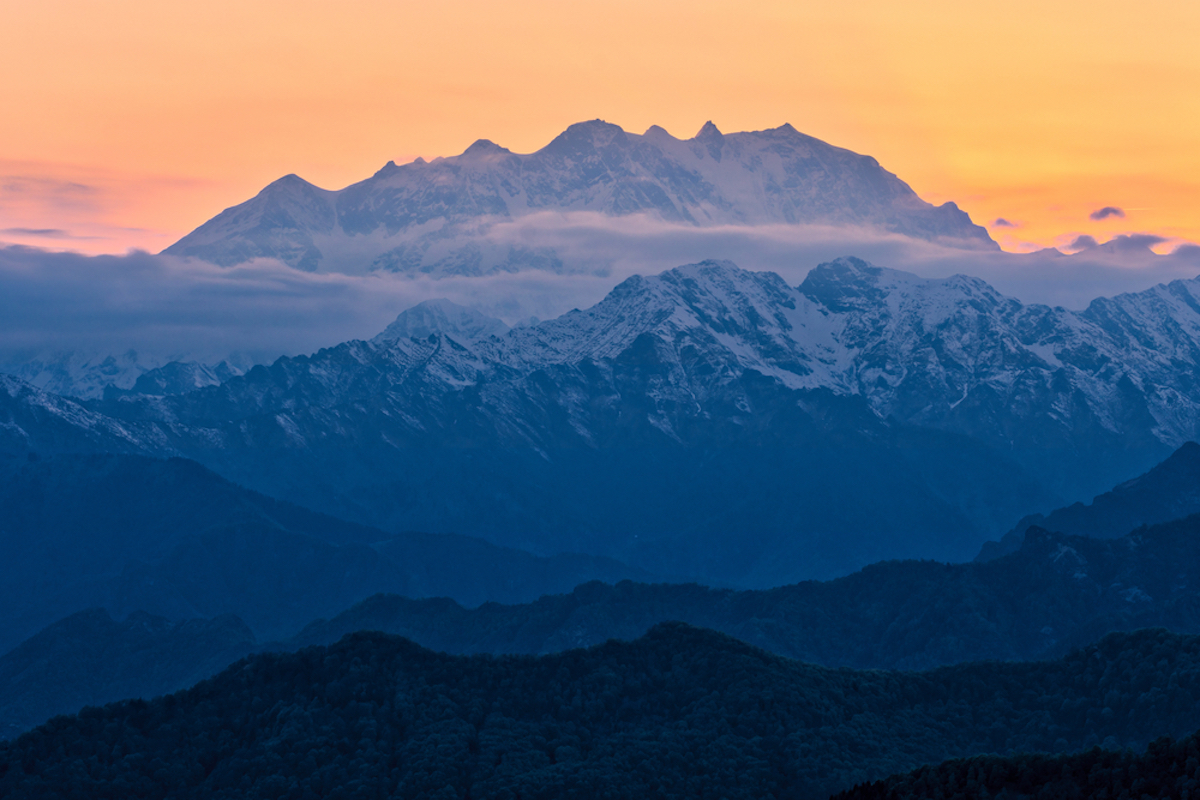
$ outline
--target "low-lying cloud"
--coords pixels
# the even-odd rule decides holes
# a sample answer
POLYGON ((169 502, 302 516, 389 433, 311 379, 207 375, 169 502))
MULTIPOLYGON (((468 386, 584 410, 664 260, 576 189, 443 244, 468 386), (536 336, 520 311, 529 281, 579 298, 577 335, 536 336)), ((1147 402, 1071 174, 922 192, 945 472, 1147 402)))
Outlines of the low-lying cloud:
POLYGON ((444 297, 512 322, 532 316, 544 319, 598 302, 613 286, 634 273, 649 274, 708 258, 731 260, 746 269, 776 271, 792 285, 799 284, 814 265, 846 254, 932 278, 961 273, 976 276, 1022 301, 1081 308, 1098 296, 1145 289, 1159 282, 1200 274, 1200 246, 1182 246, 1169 256, 1147 251, 1148 237, 1125 236, 1127 247, 1092 247, 1070 257, 1052 250, 1029 254, 959 250, 888 234, 814 226, 690 227, 634 217, 614 219, 595 214, 537 215, 493 226, 488 235, 497 242, 553 248, 567 268, 561 274, 535 270, 496 273, 479 277, 311 274, 265 259, 226 269, 199 261, 137 252, 122 256, 85 256, 26 247, 0 247, 0 364, 42 353, 81 350, 120 353, 131 349, 166 357, 214 362, 236 354, 239 361, 270 362, 280 355, 306 353, 351 339, 373 337, 406 308, 425 299, 444 297))

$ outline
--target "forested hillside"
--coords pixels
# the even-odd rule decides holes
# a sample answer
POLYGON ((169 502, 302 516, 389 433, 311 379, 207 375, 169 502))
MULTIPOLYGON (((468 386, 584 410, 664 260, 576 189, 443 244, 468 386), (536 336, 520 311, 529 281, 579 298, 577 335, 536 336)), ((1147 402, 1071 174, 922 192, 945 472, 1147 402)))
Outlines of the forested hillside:
POLYGON ((814 798, 928 763, 985 752, 1005 753, 1144 745, 1163 735, 1184 735, 1194 728, 1200 705, 1200 639, 1153 630, 1113 636, 1058 661, 1020 664, 985 662, 916 673, 824 669, 781 658, 714 632, 667 623, 638 640, 542 657, 449 656, 428 651, 402 638, 358 633, 331 647, 251 657, 192 689, 148 702, 128 701, 60 718, 0 747, 0 795, 7 798, 104 797, 282 798, 333 797, 476 798, 641 797, 814 798))
POLYGON ((1195 797, 1200 789, 1200 732, 1176 742, 1166 736, 1151 743, 1143 754, 1127 750, 1115 752, 1095 748, 1088 752, 1056 756, 1026 754, 1012 757, 984 756, 949 761, 937 766, 926 766, 912 772, 858 787, 835 796, 834 800, 916 800, 920 798, 954 797, 964 800, 984 800, 998 796, 1013 800, 1048 798, 1184 798, 1195 797))

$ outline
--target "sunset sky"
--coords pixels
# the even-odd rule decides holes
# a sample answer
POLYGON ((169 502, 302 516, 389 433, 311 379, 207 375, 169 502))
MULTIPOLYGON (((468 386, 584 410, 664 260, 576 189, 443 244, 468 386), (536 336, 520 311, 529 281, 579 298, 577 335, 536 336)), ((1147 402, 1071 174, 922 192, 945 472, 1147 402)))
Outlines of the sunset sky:
POLYGON ((974 3, 955 2, 741 3, 688 0, 366 2, 125 2, 0 0, 0 241, 90 253, 159 250, 224 208, 243 201, 276 177, 293 172, 329 189, 365 179, 387 161, 456 154, 482 136, 522 153, 538 149, 573 122, 600 117, 639 134, 653 123, 688 138, 709 118, 726 132, 791 124, 805 133, 875 157, 932 203, 954 200, 1010 251, 1066 243, 1083 233, 1103 241, 1116 233, 1152 232, 1174 243, 1200 238, 1200 3, 1174 0, 974 3), (1123 210, 1094 221, 1088 215, 1106 206, 1123 210))

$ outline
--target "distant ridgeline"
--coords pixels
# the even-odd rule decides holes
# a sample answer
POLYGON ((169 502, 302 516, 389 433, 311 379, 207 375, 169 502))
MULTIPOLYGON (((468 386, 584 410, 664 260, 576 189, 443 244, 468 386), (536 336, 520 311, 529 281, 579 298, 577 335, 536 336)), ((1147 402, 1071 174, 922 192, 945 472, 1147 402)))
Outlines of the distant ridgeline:
POLYGON ((566 554, 542 558, 468 537, 445 534, 391 533, 347 522, 238 487, 192 461, 112 454, 0 459, 0 609, 0 652, 8 651, 49 624, 81 610, 102 606, 122 618, 135 610, 172 620, 237 615, 260 641, 290 636, 317 617, 328 617, 379 591, 416 596, 449 596, 471 606, 487 601, 526 602, 545 594, 567 591, 584 581, 648 577, 645 573, 602 558, 566 554))
POLYGON ((392 797, 413 798, 552 797, 817 797, 925 764, 985 752, 1003 754, 1144 746, 1164 735, 1183 736, 1194 730, 1200 709, 1200 639, 1155 631, 1112 635, 1059 661, 1015 664, 984 662, 915 673, 827 669, 780 658, 717 633, 666 623, 638 640, 540 657, 449 656, 427 651, 401 638, 374 633, 353 634, 332 647, 254 656, 186 691, 148 701, 127 701, 57 719, 0 747, 0 796, 11 798, 102 797, 392 797))
POLYGON ((1178 519, 1200 512, 1200 444, 1186 441, 1174 454, 1146 473, 1094 498, 1090 505, 1079 502, 1047 514, 1033 514, 1023 519, 998 542, 986 542, 976 560, 985 561, 1018 550, 1027 530, 1036 527, 1068 534, 1101 538, 1113 538, 1122 536, 1140 526, 1178 519))
POLYGON ((1028 660, 1057 657, 1113 631, 1162 626, 1181 633, 1200 633, 1200 514, 1182 520, 1144 528, 1115 541, 1070 537, 1032 528, 1019 552, 984 564, 945 564, 913 561, 880 563, 831 582, 807 582, 765 591, 731 591, 699 586, 621 582, 615 586, 587 583, 569 594, 544 597, 523 606, 488 604, 469 610, 447 600, 418 600, 384 595, 372 597, 328 621, 314 622, 287 645, 328 644, 355 630, 380 630, 409 637, 425 646, 456 653, 547 653, 604 642, 610 638, 633 639, 658 622, 676 620, 718 630, 769 651, 811 663, 869 669, 920 669, 981 659, 1028 660))

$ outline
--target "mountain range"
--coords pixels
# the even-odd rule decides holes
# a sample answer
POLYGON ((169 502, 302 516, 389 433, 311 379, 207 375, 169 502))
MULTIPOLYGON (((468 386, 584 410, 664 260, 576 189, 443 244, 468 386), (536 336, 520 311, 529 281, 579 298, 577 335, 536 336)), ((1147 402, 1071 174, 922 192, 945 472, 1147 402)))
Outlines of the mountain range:
POLYGON ((8 374, 47 392, 79 399, 98 399, 109 393, 129 392, 155 394, 169 394, 182 393, 206 386, 216 385, 254 365, 247 362, 238 367, 226 361, 210 364, 142 353, 132 350, 117 354, 91 352, 85 349, 42 352, 35 354, 8 354, 0 364, 0 373, 8 374))
MULTIPOLYGON (((538 152, 520 155, 481 139, 459 156, 395 165, 338 192, 287 175, 157 254, 129 254, 174 283, 199 277, 240 299, 258 274, 283 287, 287 317, 297 308, 287 286, 378 288, 429 298, 431 285, 467 297, 500 285, 614 286, 600 303, 540 322, 514 297, 487 299, 508 322, 440 298, 410 307, 376 335, 257 365, 199 337, 102 354, 60 315, 0 357, 0 734, 0 797, 154 797, 824 797, 857 784, 862 797, 1126 792, 1181 797, 1197 785, 1200 733, 1179 745, 1160 738, 1195 732, 1200 697, 1200 277, 1095 300, 1080 310, 1023 303, 965 274, 931 280, 850 257, 777 268, 803 282, 713 259, 613 282, 607 276, 730 251, 764 263, 839 243, 995 266, 1014 262, 952 202, 934 207, 874 160, 782 128, 724 135, 711 123, 685 141, 656 126, 638 136, 599 120, 573 125, 538 152), (1084 749, 1057 760, 1021 754, 1084 749)), ((1103 261, 1157 258, 1137 233, 1088 250, 1103 261)))
POLYGON ((775 276, 712 261, 624 281, 596 306, 507 331, 465 314, 424 319, 428 337, 385 335, 259 366, 220 384, 170 396, 132 394, 81 404, 5 379, 0 399, 9 423, 0 433, 0 446, 13 452, 99 449, 193 458, 239 484, 383 530, 464 533, 541 555, 572 551, 612 558, 662 577, 761 587, 835 576, 888 557, 965 561, 1031 511, 1090 497, 1149 468, 1199 433, 1200 281, 1178 281, 1136 294, 1098 299, 1082 312, 1022 304, 967 276, 930 281, 849 258, 817 266, 797 288, 775 276))
MULTIPOLYGON (((304 536, 273 536, 266 560, 258 547, 227 550, 221 572, 196 563, 157 572, 158 593, 74 594, 75 603, 106 602, 122 616, 135 603, 177 616, 170 619, 136 610, 119 622, 103 609, 82 610, 55 622, 0 658, 0 738, 14 735, 58 714, 131 696, 145 697, 184 688, 250 652, 332 644, 347 634, 366 629, 401 635, 425 647, 447 652, 543 654, 639 636, 658 623, 675 620, 723 632, 774 653, 823 666, 868 669, 922 669, 974 660, 1026 661, 1057 657, 1112 632, 1158 625, 1179 633, 1200 634, 1200 514, 1112 538, 1059 534, 1031 527, 1014 553, 984 563, 884 562, 828 583, 809 582, 763 591, 737 591, 686 584, 585 582, 563 595, 554 591, 586 577, 588 568, 603 576, 605 564, 581 558, 536 559, 461 537, 400 536, 372 545, 376 569, 411 595, 379 594, 299 630, 299 612, 333 606, 328 588, 351 560, 329 548, 324 569, 307 567, 299 581, 281 581, 266 574, 297 570, 298 555, 311 549, 304 536), (234 577, 259 572, 272 591, 248 594, 234 577), (285 638, 273 641, 264 621, 282 617, 293 626, 285 638), (255 625, 253 629, 235 615, 180 620, 180 616, 235 608, 255 625), (457 602, 446 597, 413 598, 441 591, 463 598, 505 600, 511 604, 457 602), (215 579, 227 594, 220 606, 198 585, 215 579), (547 593, 532 602, 510 603, 540 591, 547 593), (180 593, 194 604, 179 608, 180 593)), ((161 496, 180 513, 172 516, 118 502, 130 528, 169 531, 183 515, 194 528, 234 519, 271 517, 293 532, 316 523, 328 539, 363 538, 363 529, 300 511, 230 487, 195 465, 168 462, 155 469, 140 459, 127 459, 121 482, 161 496), (163 490, 171 473, 179 485, 163 490)), ((1178 464, 1198 451, 1191 443, 1139 480, 1147 498, 1142 513, 1156 517, 1174 506, 1178 464)), ((23 538, 52 539, 51 530, 73 526, 71 516, 42 517, 45 531, 26 525, 23 538)), ((75 540, 92 537, 111 547, 111 529, 75 524, 75 540)), ((73 492, 85 507, 97 490, 112 491, 111 481, 99 480, 93 488, 77 482, 73 492)), ((356 576, 366 575, 371 552, 358 551, 356 576)), ((72 585, 72 576, 61 568, 55 577, 60 585, 72 585)), ((364 581, 359 593, 390 584, 364 581)), ((18 572, 37 566, 17 558, 18 572)), ((609 566, 607 581, 621 574, 609 566)))
POLYGON ((640 136, 599 120, 572 125, 541 150, 524 156, 485 140, 478 140, 459 156, 397 165, 391 161, 372 177, 338 191, 322 190, 293 174, 277 180, 252 199, 224 211, 163 252, 229 265, 261 257, 278 259, 302 270, 352 272, 382 271, 435 275, 475 275, 524 269, 572 270, 552 247, 488 238, 493 225, 539 213, 590 212, 609 217, 645 214, 659 220, 693 226, 811 223, 872 228, 926 240, 948 241, 966 247, 997 249, 987 233, 951 202, 935 207, 921 200, 910 187, 871 158, 826 144, 787 125, 765 131, 723 134, 709 121, 693 139, 678 140, 656 125, 640 136))

